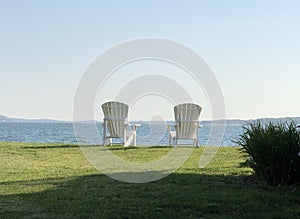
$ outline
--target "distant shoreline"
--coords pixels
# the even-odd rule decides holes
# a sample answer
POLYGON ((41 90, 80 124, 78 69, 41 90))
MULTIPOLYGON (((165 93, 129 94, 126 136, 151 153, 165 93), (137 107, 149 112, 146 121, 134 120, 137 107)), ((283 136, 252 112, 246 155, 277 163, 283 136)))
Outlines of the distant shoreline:
MULTIPOLYGON (((212 123, 217 124, 235 124, 239 125, 256 121, 261 120, 268 123, 269 122, 277 122, 281 121, 284 122, 288 121, 287 122, 292 120, 298 123, 300 123, 300 117, 282 117, 278 118, 269 118, 249 119, 229 119, 209 120, 200 120, 201 123, 204 124, 212 123)), ((74 121, 57 120, 51 119, 33 119, 15 118, 11 118, 6 116, 0 115, 0 123, 3 122, 24 123, 96 123, 102 123, 102 121, 100 120, 74 121)), ((150 122, 150 121, 144 120, 133 120, 128 122, 133 123, 137 123, 141 122, 143 123, 150 122)), ((163 122, 170 123, 174 122, 174 120, 169 120, 165 121, 151 121, 152 123, 159 123, 163 122)))

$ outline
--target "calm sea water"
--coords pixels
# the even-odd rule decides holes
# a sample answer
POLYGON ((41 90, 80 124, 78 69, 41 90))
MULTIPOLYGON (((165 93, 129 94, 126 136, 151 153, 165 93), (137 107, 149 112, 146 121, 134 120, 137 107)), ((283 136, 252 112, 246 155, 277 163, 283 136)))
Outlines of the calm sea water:
MULTIPOLYGON (((89 135, 84 139, 76 138, 74 132, 72 123, 29 123, 23 122, 19 123, 9 122, 0 122, 0 142, 34 142, 49 143, 53 142, 68 143, 97 143, 97 140, 93 140, 89 135)), ((213 126, 205 124, 200 128, 199 137, 200 145, 211 145, 215 138, 221 139, 220 146, 228 146, 237 145, 231 141, 238 138, 239 134, 241 134, 243 130, 241 125, 237 124, 227 124, 225 128, 223 138, 220 137, 224 131, 218 129, 217 125, 213 126)), ((157 124, 159 123, 150 124, 146 122, 139 122, 142 126, 138 128, 137 135, 137 145, 168 145, 168 133, 166 130, 164 123, 157 124)), ((102 141, 102 127, 101 123, 97 123, 98 133, 95 134, 98 140, 102 141)), ((85 127, 85 124, 81 124, 80 127, 85 127)), ((89 126, 86 124, 87 131, 89 126)), ((86 133, 90 133, 88 130, 86 133)))

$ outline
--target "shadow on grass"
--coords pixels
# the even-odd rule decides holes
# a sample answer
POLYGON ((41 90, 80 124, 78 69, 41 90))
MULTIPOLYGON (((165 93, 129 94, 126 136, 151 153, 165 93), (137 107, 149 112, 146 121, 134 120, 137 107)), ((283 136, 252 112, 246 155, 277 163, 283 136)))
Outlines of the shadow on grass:
MULTIPOLYGON (((32 146, 23 146, 20 148, 27 149, 56 149, 63 148, 61 149, 71 148, 88 147, 104 147, 103 145, 82 145, 70 144, 66 144, 64 145, 50 145, 32 146)), ((127 147, 123 147, 120 145, 117 145, 113 146, 105 146, 105 148, 109 149, 110 150, 123 150, 140 149, 146 149, 144 148, 150 149, 167 148, 174 148, 171 146, 154 146, 144 147, 146 146, 141 147, 137 147, 131 146, 127 147)))
POLYGON ((148 146, 150 147, 144 146, 139 147, 133 146, 126 147, 118 146, 108 146, 107 148, 110 150, 114 151, 115 149, 115 151, 120 150, 127 150, 136 149, 134 150, 139 149, 145 149, 149 150, 154 149, 166 148, 170 149, 174 147, 170 146, 148 146))
POLYGON ((20 148, 27 149, 56 149, 63 148, 61 149, 72 148, 79 148, 79 145, 65 144, 67 145, 49 145, 33 146, 24 146, 20 148))
POLYGON ((33 146, 23 146, 20 148, 27 149, 62 149, 71 148, 88 147, 104 147, 101 145, 82 145, 70 144, 66 144, 64 145, 49 145, 33 146))
POLYGON ((154 182, 143 184, 132 184, 116 181, 104 175, 92 175, 63 179, 49 179, 32 181, 12 182, 7 182, 6 186, 16 187, 25 186, 24 193, 31 187, 38 187, 47 185, 52 188, 40 192, 23 194, 0 195, 0 214, 6 218, 112 218, 284 218, 294 218, 300 216, 299 197, 299 190, 288 188, 278 188, 266 189, 262 186, 245 185, 241 183, 239 177, 233 176, 172 173, 167 177, 154 182))

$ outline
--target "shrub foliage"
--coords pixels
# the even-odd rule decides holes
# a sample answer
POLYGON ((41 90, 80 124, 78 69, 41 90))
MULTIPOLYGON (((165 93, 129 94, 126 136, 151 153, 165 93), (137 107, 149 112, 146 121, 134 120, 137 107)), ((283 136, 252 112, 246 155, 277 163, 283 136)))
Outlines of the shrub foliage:
POLYGON ((295 184, 300 181, 300 157, 298 156, 300 143, 300 139, 299 130, 294 122, 276 123, 278 124, 269 123, 265 125, 260 121, 253 123, 251 123, 243 127, 245 131, 239 137, 236 143, 242 146, 245 151, 249 154, 249 161, 250 165, 258 176, 262 177, 267 183, 267 184, 279 186, 295 184))

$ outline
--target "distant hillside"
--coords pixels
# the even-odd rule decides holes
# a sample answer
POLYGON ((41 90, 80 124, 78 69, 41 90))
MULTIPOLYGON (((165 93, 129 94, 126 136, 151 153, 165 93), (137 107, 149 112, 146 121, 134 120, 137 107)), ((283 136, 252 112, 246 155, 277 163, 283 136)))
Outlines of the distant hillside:
MULTIPOLYGON (((232 119, 222 120, 218 120, 214 121, 214 123, 218 124, 218 123, 222 124, 225 122, 227 123, 225 124, 238 125, 242 125, 250 123, 257 121, 261 121, 266 124, 272 122, 272 123, 287 122, 293 121, 298 124, 300 124, 300 117, 286 117, 284 118, 262 118, 253 120, 253 119, 248 120, 232 119)), ((211 124, 212 122, 213 121, 201 121, 202 124, 211 124)))
POLYGON ((50 123, 65 122, 65 121, 56 120, 46 119, 31 119, 15 118, 10 118, 6 116, 0 115, 0 122, 35 122, 46 123, 50 123))
POLYGON ((11 119, 5 116, 0 115, 0 122, 9 122, 11 119))
MULTIPOLYGON (((287 117, 283 118, 263 118, 255 120, 247 120, 235 119, 217 120, 213 121, 209 120, 201 120, 201 124, 204 125, 209 125, 213 122, 215 124, 224 124, 224 122, 229 125, 242 125, 253 122, 259 120, 264 121, 262 122, 266 123, 273 122, 271 123, 285 122, 289 122, 293 120, 294 121, 298 124, 300 124, 300 117, 287 117)), ((26 122, 47 123, 58 123, 73 122, 71 121, 52 120, 50 119, 31 119, 15 118, 11 118, 6 116, 0 115, 0 122, 26 122)), ((143 123, 148 121, 130 121, 130 123, 136 122, 137 123, 143 123)), ((171 124, 175 121, 165 121, 171 124)), ((96 122, 94 121, 81 121, 84 122, 96 122)), ((163 121, 155 121, 159 123, 163 121)), ((95 121, 98 122, 103 122, 101 121, 95 121)), ((152 123, 154 122, 153 120, 152 123)))

